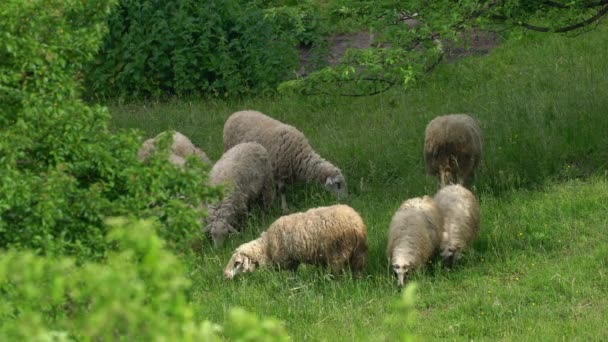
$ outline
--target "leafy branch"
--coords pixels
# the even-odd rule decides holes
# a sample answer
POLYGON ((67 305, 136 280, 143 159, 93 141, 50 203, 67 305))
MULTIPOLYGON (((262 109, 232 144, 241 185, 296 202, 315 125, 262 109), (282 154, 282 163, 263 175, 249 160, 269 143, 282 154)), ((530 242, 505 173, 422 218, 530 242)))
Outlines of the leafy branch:
POLYGON ((519 28, 532 31, 558 33, 575 32, 582 33, 605 16, 608 11, 608 0, 594 1, 583 0, 567 1, 551 0, 531 2, 522 0, 460 1, 441 0, 430 2, 422 0, 406 2, 390 0, 378 2, 344 0, 335 14, 357 20, 373 34, 372 47, 361 50, 348 50, 338 64, 315 71, 303 78, 286 82, 279 87, 279 91, 289 91, 312 95, 366 96, 380 94, 396 86, 408 87, 418 79, 425 76, 444 60, 443 44, 460 40, 462 32, 471 29, 514 29, 519 28))

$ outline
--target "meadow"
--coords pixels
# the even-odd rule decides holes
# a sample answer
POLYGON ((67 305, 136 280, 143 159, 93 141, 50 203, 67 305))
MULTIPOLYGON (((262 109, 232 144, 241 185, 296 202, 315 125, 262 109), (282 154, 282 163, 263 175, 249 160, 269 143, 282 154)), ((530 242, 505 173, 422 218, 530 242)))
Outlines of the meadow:
MULTIPOLYGON (((205 240, 202 253, 186 259, 193 286, 191 296, 200 318, 224 323, 229 308, 236 306, 283 321, 294 340, 390 340, 406 329, 423 340, 608 340, 604 323, 608 313, 607 285, 608 247, 608 115, 608 58, 608 27, 604 25, 582 36, 532 35, 507 40, 489 54, 440 65, 429 77, 407 90, 398 89, 373 97, 338 98, 325 96, 281 96, 235 100, 195 98, 108 104, 114 128, 138 129, 145 138, 171 128, 186 134, 215 161, 222 155, 222 129, 225 119, 234 111, 254 108, 301 129, 320 154, 340 167, 347 178, 350 195, 344 202, 358 211, 368 226, 369 259, 364 279, 334 277, 315 267, 301 267, 295 276, 287 272, 264 270, 226 282, 221 273, 231 254, 240 243, 251 240, 281 215, 278 201, 270 212, 254 211, 243 225, 243 233, 230 239, 222 249, 215 249, 205 240), (482 220, 480 236, 462 262, 451 270, 435 262, 411 277, 417 284, 415 325, 409 327, 398 317, 391 318, 399 290, 389 271, 385 255, 387 229, 392 215, 404 199, 436 192, 436 180, 425 175, 422 150, 425 124, 437 115, 463 112, 479 119, 484 133, 484 159, 475 181, 474 191, 480 200, 482 220)), ((288 199, 292 212, 334 203, 335 199, 316 185, 300 185, 290 188, 288 199)))

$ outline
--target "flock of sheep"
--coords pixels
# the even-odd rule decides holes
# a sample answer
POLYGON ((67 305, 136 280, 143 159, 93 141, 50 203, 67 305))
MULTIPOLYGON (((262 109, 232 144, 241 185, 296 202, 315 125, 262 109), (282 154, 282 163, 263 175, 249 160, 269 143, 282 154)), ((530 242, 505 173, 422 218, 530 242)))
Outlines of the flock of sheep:
MULTIPOLYGON (((403 202, 392 218, 388 231, 387 258, 400 285, 404 284, 410 271, 426 264, 434 254, 439 253, 446 264, 451 265, 478 235, 480 218, 479 202, 468 188, 482 156, 481 129, 474 119, 464 113, 436 117, 427 126, 425 132, 424 155, 427 172, 439 178, 440 190, 432 197, 426 196, 409 199, 403 202)), ((286 185, 296 182, 317 182, 341 199, 348 194, 345 178, 340 169, 321 157, 311 146, 302 132, 295 128, 256 111, 239 111, 231 115, 225 123, 223 132, 224 154, 212 167, 210 174, 210 185, 224 185, 226 190, 222 201, 209 206, 204 232, 210 235, 215 246, 220 247, 229 234, 238 232, 246 213, 257 202, 267 210, 275 200, 275 188, 279 191, 283 213, 287 214, 286 185)), ((224 278, 231 279, 239 273, 252 272, 258 267, 271 266, 295 271, 301 263, 324 266, 337 274, 349 268, 356 276, 362 272, 367 259, 366 225, 358 213, 349 206, 339 204, 282 216, 255 240, 240 245, 234 252, 224 271, 224 278)), ((211 166, 211 160, 183 134, 175 131, 170 149, 169 162, 183 167, 187 156, 194 155, 211 166)), ((156 142, 165 132, 155 138, 147 140, 140 149, 138 156, 143 161, 154 152, 156 142)))

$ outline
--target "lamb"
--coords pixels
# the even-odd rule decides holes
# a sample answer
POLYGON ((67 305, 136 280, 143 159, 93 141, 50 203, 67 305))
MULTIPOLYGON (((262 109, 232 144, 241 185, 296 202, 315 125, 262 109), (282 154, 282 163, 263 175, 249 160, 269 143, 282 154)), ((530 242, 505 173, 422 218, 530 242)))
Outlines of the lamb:
MULTIPOLYGON (((203 151, 195 146, 186 136, 179 132, 175 131, 173 134, 173 141, 171 145, 168 159, 171 164, 178 166, 185 166, 187 156, 192 155, 199 157, 202 162, 209 166, 214 165, 203 151)), ((149 139, 144 142, 138 152, 138 159, 144 161, 152 155, 155 151, 157 142, 168 133, 163 131, 154 138, 149 139)))
POLYGON ((482 143, 481 128, 473 118, 465 114, 452 114, 434 118, 427 126, 425 131, 424 154, 427 173, 438 178, 441 187, 453 183, 469 186, 472 180, 475 171, 482 157, 482 143))
POLYGON ((451 265, 460 258, 462 251, 478 236, 480 221, 480 209, 479 204, 472 192, 460 185, 449 185, 439 190, 434 197, 435 202, 441 213, 444 219, 444 228, 441 243, 441 255, 446 265, 451 265))
POLYGON ((220 247, 228 233, 237 233, 236 225, 256 200, 260 200, 265 207, 269 207, 272 203, 275 196, 272 169, 268 153, 262 145, 253 142, 237 144, 227 151, 213 167, 209 175, 211 186, 226 185, 226 194, 222 201, 208 206, 208 224, 203 230, 210 234, 216 247, 220 247))
POLYGON ((358 213, 350 207, 345 205, 335 205, 327 207, 322 207, 311 209, 305 212, 283 216, 277 220, 257 239, 240 245, 233 254, 224 271, 224 278, 231 279, 239 273, 252 272, 258 267, 274 265, 280 268, 296 271, 300 263, 327 266, 335 274, 342 272, 348 265, 355 275, 359 275, 364 267, 367 256, 366 233, 366 226, 358 213))
POLYGON ((285 184, 292 183, 296 181, 319 182, 329 191, 336 194, 339 199, 347 195, 347 187, 345 179, 340 169, 321 157, 311 146, 302 132, 291 126, 267 116, 260 112, 247 110, 233 113, 227 120, 224 126, 223 136, 224 148, 226 150, 241 142, 252 141, 258 142, 268 150, 273 166, 275 180, 278 186, 281 199, 281 206, 284 213, 288 212, 285 194, 285 184))
POLYGON ((433 199, 428 196, 424 196, 406 200, 395 213, 389 227, 387 250, 387 258, 395 275, 396 275, 400 286, 403 286, 407 279, 409 272, 425 264, 439 248, 442 234, 443 224, 443 219, 440 212, 433 199))

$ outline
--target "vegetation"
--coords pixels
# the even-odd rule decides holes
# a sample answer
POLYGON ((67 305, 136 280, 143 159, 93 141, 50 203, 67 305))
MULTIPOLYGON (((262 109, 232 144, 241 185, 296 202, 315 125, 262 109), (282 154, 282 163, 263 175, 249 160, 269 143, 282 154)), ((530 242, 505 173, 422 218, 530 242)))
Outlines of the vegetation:
MULTIPOLYGON (((133 95, 198 93, 222 95, 264 93, 278 83, 290 67, 295 43, 315 45, 327 27, 316 14, 341 14, 355 25, 390 22, 395 16, 417 13, 425 21, 417 32, 431 39, 404 74, 389 72, 406 60, 391 47, 348 55, 336 81, 322 76, 316 84, 355 83, 370 70, 381 76, 414 79, 437 46, 435 28, 456 34, 460 15, 484 6, 491 7, 478 22, 487 26, 491 19, 540 31, 560 31, 559 27, 583 29, 607 12, 605 1, 476 2, 463 0, 453 16, 430 20, 428 7, 399 8, 389 0, 360 13, 366 2, 338 1, 327 2, 257 1, 244 6, 240 1, 205 1, 217 11, 205 12, 194 1, 168 2, 143 1, 6 0, 0 8, 0 267, 0 340, 87 340, 110 339, 209 340, 300 340, 410 340, 412 334, 423 339, 607 339, 603 323, 607 313, 605 273, 608 257, 605 210, 608 203, 607 104, 606 25, 601 25, 582 39, 536 34, 514 35, 489 55, 438 66, 423 82, 407 82, 408 92, 393 88, 376 97, 354 98, 291 95, 228 99, 183 97, 166 102, 115 102, 109 109, 81 101, 81 81, 87 78, 93 97, 115 94, 121 101, 133 95), (267 269, 226 282, 221 273, 234 247, 255 237, 281 214, 278 204, 269 212, 254 211, 224 249, 215 249, 200 236, 201 202, 218 198, 219 192, 206 186, 206 167, 193 158, 183 169, 168 164, 164 148, 144 164, 135 157, 142 138, 173 128, 186 134, 214 159, 220 158, 222 123, 232 111, 248 108, 264 111, 305 131, 316 150, 343 169, 352 194, 345 202, 360 212, 368 226, 370 255, 364 279, 354 279, 348 274, 335 277, 316 267, 302 267, 295 275, 267 269), (414 287, 405 288, 401 297, 385 261, 386 230, 393 212, 405 198, 435 193, 437 181, 424 175, 422 152, 424 126, 433 116, 453 112, 467 112, 479 118, 485 135, 485 157, 473 189, 482 203, 481 235, 460 265, 450 270, 435 262, 412 276, 417 285, 415 309, 413 303, 414 287), (155 50, 164 44, 186 44, 196 38, 215 49, 217 56, 194 49, 155 50), (107 32, 105 23, 110 23, 110 36, 133 41, 105 40, 104 51, 117 69, 111 69, 95 56, 107 32), (145 22, 160 30, 143 47, 133 43, 146 36, 132 25, 145 22), (208 31, 199 31, 204 25, 186 19, 199 16, 216 24, 208 31), (219 58, 210 70, 193 63, 202 58, 219 58), (370 59, 367 72, 356 67, 358 56, 370 59), (364 13, 381 13, 367 21, 359 20, 364 13), (282 54, 273 54, 282 43, 287 47, 282 54), (564 27, 558 18, 575 19, 564 27), (203 77, 191 70, 207 70, 203 77)), ((292 208, 300 210, 336 202, 318 186, 309 184, 289 193, 292 208)), ((379 38, 412 38, 377 29, 379 38)), ((449 9, 453 2, 433 2, 449 9)), ((410 1, 408 7, 427 2, 410 1)))
POLYGON ((504 31, 511 29, 511 34, 521 34, 522 30, 577 34, 593 29, 608 12, 608 1, 582 0, 533 1, 525 0, 469 0, 453 1, 449 0, 431 1, 420 0, 404 1, 366 1, 338 0, 329 2, 327 10, 334 21, 348 20, 357 26, 367 28, 374 36, 373 45, 366 49, 350 49, 338 64, 318 70, 303 78, 282 83, 280 90, 284 92, 296 92, 308 94, 338 94, 346 96, 364 96, 381 93, 395 86, 409 88, 413 82, 426 75, 442 61, 446 51, 445 46, 466 38, 464 33, 479 30, 504 31))
POLYGON ((161 153, 147 165, 140 163, 135 156, 140 143, 136 133, 124 131, 111 132, 108 126, 110 115, 104 107, 87 105, 79 99, 79 81, 84 67, 93 57, 105 32, 104 21, 113 1, 85 2, 77 1, 33 1, 25 3, 16 0, 5 2, 0 10, 0 31, 4 37, 0 42, 0 175, 0 248, 31 248, 42 254, 71 254, 81 259, 103 257, 108 246, 104 238, 107 228, 103 221, 105 216, 126 215, 141 217, 159 217, 165 226, 161 233, 180 250, 185 251, 184 245, 199 231, 201 214, 196 209, 203 199, 217 197, 217 193, 205 187, 206 173, 203 165, 193 160, 190 168, 179 170, 165 162, 161 153))
POLYGON ((256 340, 262 336, 267 341, 287 341, 287 335, 282 325, 273 320, 259 320, 256 316, 239 309, 230 310, 228 322, 230 329, 224 331, 221 326, 207 321, 197 322, 193 317, 194 307, 187 301, 187 291, 191 284, 185 276, 182 263, 163 247, 163 242, 152 228, 152 222, 127 222, 123 220, 114 220, 108 223, 114 227, 107 241, 117 243, 117 248, 109 254, 103 263, 89 262, 79 266, 70 258, 53 259, 36 256, 28 252, 10 252, 0 254, 0 289, 4 297, 0 308, 0 337, 4 340, 39 340, 70 341, 75 339, 94 340, 108 340, 121 339, 138 340, 221 341, 220 336, 245 340, 256 340))
MULTIPOLYGON (((385 261, 386 233, 390 219, 402 200, 436 191, 436 180, 424 175, 422 148, 424 126, 436 115, 458 112, 470 113, 480 120, 484 134, 485 159, 475 182, 475 194, 480 197, 482 217, 481 236, 461 265, 450 271, 435 263, 412 277, 417 283, 417 320, 411 331, 422 339, 490 340, 571 339, 606 339, 602 318, 607 314, 605 302, 606 224, 605 210, 608 200, 606 139, 608 101, 601 91, 607 87, 608 62, 603 57, 607 27, 603 26, 579 39, 555 35, 531 34, 508 40, 487 56, 473 57, 440 66, 426 79, 404 92, 396 89, 370 98, 344 98, 325 96, 298 96, 234 100, 180 99, 162 103, 152 102, 110 105, 114 127, 140 127, 148 137, 172 127, 187 134, 216 161, 222 153, 222 126, 229 113, 249 107, 266 112, 303 130, 317 151, 343 169, 352 194, 346 202, 360 212, 368 226, 370 254, 366 277, 361 281, 346 276, 336 279, 314 267, 302 267, 296 275, 268 270, 246 275, 228 283, 222 279, 222 270, 236 245, 254 238, 281 214, 278 203, 270 213, 254 213, 243 226, 244 233, 229 240, 225 248, 216 250, 206 241, 203 255, 187 260, 193 284, 192 298, 199 317, 222 323, 227 317, 226 308, 236 305, 264 316, 273 316, 285 322, 288 333, 296 340, 393 340, 403 326, 403 318, 390 319, 398 290, 385 261)), ((294 211, 335 203, 335 199, 316 185, 304 186, 289 194, 294 211)))
POLYGON ((296 46, 298 32, 303 32, 304 27, 295 27, 285 11, 267 14, 255 2, 235 0, 188 0, 156 1, 122 0, 108 19, 109 33, 105 38, 100 54, 90 69, 89 81, 93 96, 156 96, 197 94, 201 93, 224 97, 259 92, 274 91, 279 82, 288 79, 298 64, 296 46))

